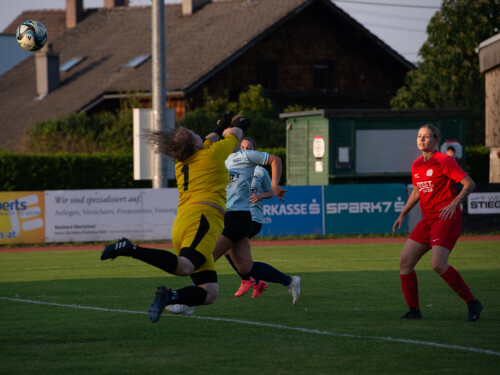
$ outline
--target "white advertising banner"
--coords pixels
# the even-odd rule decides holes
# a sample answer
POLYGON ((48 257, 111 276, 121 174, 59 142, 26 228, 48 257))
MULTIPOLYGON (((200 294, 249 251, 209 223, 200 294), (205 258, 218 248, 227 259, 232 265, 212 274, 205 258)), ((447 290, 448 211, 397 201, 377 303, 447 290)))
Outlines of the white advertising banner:
POLYGON ((173 188, 166 189, 134 189, 45 191, 45 242, 73 242, 110 241, 125 237, 134 240, 164 240, 172 238, 172 225, 177 213, 178 197, 177 189, 173 188))
POLYGON ((468 198, 468 214, 500 214, 500 192, 485 192, 483 193, 471 193, 468 198))

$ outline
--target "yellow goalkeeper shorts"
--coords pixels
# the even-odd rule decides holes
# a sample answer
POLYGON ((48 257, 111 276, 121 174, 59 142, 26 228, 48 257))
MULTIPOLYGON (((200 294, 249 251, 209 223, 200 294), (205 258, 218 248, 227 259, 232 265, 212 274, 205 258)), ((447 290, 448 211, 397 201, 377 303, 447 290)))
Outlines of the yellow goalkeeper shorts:
POLYGON ((173 224, 172 233, 172 239, 174 250, 178 256, 182 249, 188 249, 195 250, 200 253, 205 257, 205 261, 201 267, 197 268, 195 273, 208 270, 215 271, 215 266, 212 253, 218 238, 222 232, 224 224, 224 220, 219 210, 211 206, 204 204, 191 204, 179 212, 173 224))

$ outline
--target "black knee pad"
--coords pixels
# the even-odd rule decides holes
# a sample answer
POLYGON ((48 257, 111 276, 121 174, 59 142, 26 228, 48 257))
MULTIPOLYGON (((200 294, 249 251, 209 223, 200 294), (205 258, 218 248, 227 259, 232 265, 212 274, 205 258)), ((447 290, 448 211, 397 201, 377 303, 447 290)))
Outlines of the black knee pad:
POLYGON ((186 247, 181 249, 179 255, 188 259, 192 262, 196 270, 200 268, 206 262, 206 258, 203 254, 198 251, 194 249, 189 247, 186 247))
POLYGON ((192 280, 195 285, 200 285, 208 283, 217 283, 218 280, 216 271, 212 271, 208 270, 206 271, 200 271, 202 272, 192 274, 191 277, 192 280))

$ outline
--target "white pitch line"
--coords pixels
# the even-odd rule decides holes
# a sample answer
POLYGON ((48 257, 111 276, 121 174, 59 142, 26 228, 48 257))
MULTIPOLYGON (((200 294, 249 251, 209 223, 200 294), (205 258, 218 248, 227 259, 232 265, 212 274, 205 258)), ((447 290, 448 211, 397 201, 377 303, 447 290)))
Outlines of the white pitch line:
MULTIPOLYGON (((420 345, 465 351, 495 356, 500 357, 500 352, 485 349, 455 345, 443 344, 433 342, 378 336, 367 336, 344 333, 338 333, 327 331, 323 331, 298 327, 292 327, 283 325, 266 323, 243 320, 235 319, 198 316, 189 316, 177 315, 180 317, 235 323, 263 327, 286 330, 296 331, 305 333, 339 337, 344 337, 362 339, 367 339, 420 345)), ((115 312, 133 314, 147 314, 147 312, 115 309, 102 308, 89 306, 85 306, 70 304, 64 304, 30 300, 18 298, 0 297, 0 300, 5 300, 15 302, 19 302, 53 306, 74 308, 100 311, 115 312)), ((176 315, 169 315, 172 316, 178 316, 176 315)))
POLYGON ((81 309, 93 310, 113 312, 120 312, 134 314, 146 314, 146 312, 142 312, 127 310, 111 309, 95 307, 69 304, 63 304, 40 301, 29 300, 18 298, 0 297, 1 300, 5 300, 19 302, 29 303, 42 305, 46 305, 62 307, 67 307, 81 309))

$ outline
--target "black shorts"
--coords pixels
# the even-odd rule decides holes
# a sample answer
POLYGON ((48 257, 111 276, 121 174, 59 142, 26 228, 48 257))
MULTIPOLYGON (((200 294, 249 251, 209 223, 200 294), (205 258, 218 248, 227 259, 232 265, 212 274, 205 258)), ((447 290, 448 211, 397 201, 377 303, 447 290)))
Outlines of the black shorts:
POLYGON ((255 236, 260 232, 262 228, 262 224, 255 221, 252 221, 250 230, 249 234, 249 238, 253 238, 255 236))
POLYGON ((250 211, 229 211, 225 213, 224 222, 224 228, 222 234, 234 243, 244 238, 249 237, 250 232, 252 224, 252 219, 250 211))

